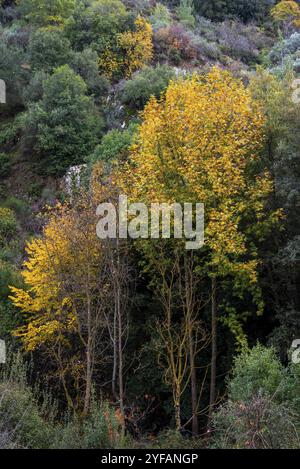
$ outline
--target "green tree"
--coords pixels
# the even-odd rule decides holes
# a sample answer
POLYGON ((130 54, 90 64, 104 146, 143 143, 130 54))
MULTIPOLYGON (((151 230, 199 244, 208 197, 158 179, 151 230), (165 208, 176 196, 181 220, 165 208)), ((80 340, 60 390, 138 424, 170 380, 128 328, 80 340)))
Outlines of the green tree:
POLYGON ((56 69, 51 77, 43 81, 43 96, 41 100, 30 107, 24 119, 25 132, 28 136, 28 142, 33 146, 39 169, 44 174, 62 175, 69 166, 82 163, 87 155, 92 151, 101 135, 102 121, 96 110, 91 98, 87 96, 87 87, 83 79, 74 73, 69 66, 65 65, 56 69))
POLYGON ((66 26, 66 32, 74 48, 78 50, 82 50, 90 46, 97 51, 98 55, 102 54, 107 49, 116 46, 117 34, 125 31, 129 16, 123 3, 119 0, 93 0, 88 7, 84 6, 83 2, 78 3, 74 14, 66 26))
POLYGON ((93 165, 98 162, 101 162, 109 166, 116 162, 122 162, 126 161, 129 155, 129 151, 133 141, 134 133, 136 129, 136 125, 133 124, 129 126, 129 128, 124 130, 120 130, 114 129, 106 133, 103 137, 101 143, 97 145, 93 153, 87 160, 89 164, 93 165))
POLYGON ((45 1, 37 0, 20 0, 19 6, 19 10, 22 17, 29 22, 39 26, 59 25, 63 25, 66 21, 72 14, 75 8, 76 0, 49 0, 45 1))
POLYGON ((180 0, 180 4, 179 5, 176 9, 176 11, 179 21, 184 25, 190 28, 194 28, 195 24, 194 9, 194 5, 193 0, 180 0))
POLYGON ((30 38, 28 48, 29 58, 30 64, 33 70, 42 70, 45 72, 50 72, 54 69, 69 62, 71 54, 70 44, 67 38, 64 36, 62 31, 58 29, 51 30, 43 29, 39 29, 33 33, 30 38))
POLYGON ((282 207, 284 211, 283 230, 273 232, 271 239, 266 243, 263 250, 264 262, 268 274, 264 281, 269 287, 268 301, 270 310, 274 312, 274 327, 271 340, 284 359, 294 338, 300 333, 300 323, 299 319, 300 301, 297 291, 300 280, 299 258, 300 254, 300 189, 299 136, 300 106, 292 97, 298 90, 293 88, 294 78, 293 73, 287 71, 283 79, 278 78, 267 71, 259 70, 252 80, 251 88, 254 95, 264 106, 266 117, 266 145, 264 151, 265 163, 268 167, 274 180, 274 196, 270 202, 275 207, 282 207))
POLYGON ((121 97, 122 102, 134 110, 142 110, 143 108, 149 100, 151 96, 160 97, 161 93, 165 91, 171 79, 175 79, 175 73, 173 69, 167 65, 158 65, 155 67, 145 67, 134 75, 131 79, 126 81, 122 90, 121 97))

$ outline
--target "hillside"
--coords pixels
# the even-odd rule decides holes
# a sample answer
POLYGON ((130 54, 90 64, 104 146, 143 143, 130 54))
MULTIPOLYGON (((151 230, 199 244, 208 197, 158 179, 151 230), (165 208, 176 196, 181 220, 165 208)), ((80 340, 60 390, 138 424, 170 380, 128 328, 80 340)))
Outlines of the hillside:
POLYGON ((5 102, 0 102, 0 337, 6 344, 6 363, 0 366, 0 448, 102 449, 299 448, 300 426, 299 390, 300 296, 300 1, 251 0, 1 0, 0 7, 0 94, 5 102), (188 220, 187 205, 203 204, 203 214, 192 212, 188 233, 187 223, 175 226, 176 212, 154 225, 153 204, 175 205, 188 220), (122 194, 132 206, 127 215, 126 235, 122 234, 122 194), (168 221, 169 231, 159 232, 168 221))

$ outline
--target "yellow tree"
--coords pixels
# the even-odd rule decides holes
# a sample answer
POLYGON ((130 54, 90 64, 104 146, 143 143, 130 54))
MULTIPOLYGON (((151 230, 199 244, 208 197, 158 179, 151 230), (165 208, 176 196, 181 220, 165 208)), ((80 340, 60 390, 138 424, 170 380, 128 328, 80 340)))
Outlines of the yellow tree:
POLYGON ((118 73, 124 73, 128 78, 137 70, 148 64, 151 60, 153 56, 152 29, 151 25, 147 22, 145 18, 138 16, 135 21, 135 31, 126 31, 117 35, 117 43, 115 48, 108 46, 104 53, 101 56, 99 60, 99 68, 110 78, 118 73))
POLYGON ((124 52, 124 65, 126 76, 131 76, 133 72, 141 68, 150 62, 153 56, 152 31, 151 25, 142 16, 138 16, 135 21, 135 31, 128 31, 120 34, 118 38, 118 43, 120 47, 124 52))
MULTIPOLYGON (((233 279, 235 290, 243 291, 247 289, 252 291, 260 311, 263 307, 257 288, 257 272, 259 263, 254 239, 263 237, 268 228, 280 214, 265 214, 265 200, 272 190, 272 182, 267 172, 259 172, 257 163, 264 138, 263 132, 264 118, 261 110, 241 81, 232 77, 231 73, 214 68, 207 75, 171 82, 162 100, 152 98, 144 110, 137 140, 132 149, 130 161, 120 175, 121 184, 131 199, 149 203, 200 202, 205 204, 205 245, 203 257, 207 275, 211 280, 211 322, 212 344, 210 399, 210 416, 213 409, 216 397, 217 321, 218 302, 217 279, 227 276, 233 279)), ((246 343, 237 316, 231 311, 226 320, 241 345, 246 343)))
POLYGON ((69 405, 74 407, 67 385, 66 375, 71 367, 71 373, 80 375, 79 383, 84 383, 84 400, 83 409, 85 414, 89 409, 92 386, 93 367, 95 362, 97 336, 104 323, 104 310, 109 287, 105 279, 103 263, 103 251, 101 243, 96 234, 96 204, 87 195, 81 194, 80 200, 73 206, 59 206, 50 214, 50 218, 44 230, 43 236, 28 243, 26 251, 28 258, 22 271, 25 289, 12 288, 11 301, 25 313, 26 324, 17 330, 14 334, 20 337, 26 350, 31 351, 42 346, 55 358, 69 405), (80 356, 76 355, 76 359, 66 364, 61 353, 71 347, 74 337, 78 339, 82 352, 80 356))
POLYGON ((283 25, 286 33, 290 32, 291 28, 300 28, 300 7, 296 1, 285 1, 283 0, 276 4, 271 10, 271 15, 275 22, 279 24, 283 25))

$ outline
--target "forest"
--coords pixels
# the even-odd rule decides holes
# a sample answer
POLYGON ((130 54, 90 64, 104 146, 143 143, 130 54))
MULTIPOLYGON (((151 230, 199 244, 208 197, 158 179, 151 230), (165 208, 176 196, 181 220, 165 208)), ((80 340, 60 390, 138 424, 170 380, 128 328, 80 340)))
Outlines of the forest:
MULTIPOLYGON (((300 1, 246 0, 0 0, 0 449, 300 449, 300 1), (177 236, 174 207, 203 204, 204 243, 188 250, 185 238, 177 236), (128 212, 132 235, 99 237, 99 225, 113 206, 113 218, 120 229, 121 217, 116 220, 122 194, 136 210, 128 212), (154 223, 143 224, 137 214, 153 205, 172 207, 169 236, 147 236, 155 231, 154 223)), ((158 229, 164 222, 158 218, 158 229)))

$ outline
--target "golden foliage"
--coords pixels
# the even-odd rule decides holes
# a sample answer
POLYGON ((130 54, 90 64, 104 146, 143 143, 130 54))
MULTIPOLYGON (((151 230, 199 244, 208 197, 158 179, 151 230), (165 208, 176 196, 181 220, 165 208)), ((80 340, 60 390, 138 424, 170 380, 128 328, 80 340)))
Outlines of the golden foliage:
POLYGON ((138 16, 135 21, 135 31, 128 31, 118 34, 117 39, 117 52, 113 51, 113 49, 108 47, 99 60, 99 68, 108 78, 112 78, 115 73, 124 72, 126 77, 130 77, 134 72, 150 62, 153 56, 152 29, 151 25, 143 17, 138 16))
POLYGON ((297 2, 293 1, 285 1, 283 0, 276 4, 271 10, 271 15, 274 20, 279 23, 286 23, 295 27, 300 27, 300 8, 297 2))
POLYGON ((21 338, 25 349, 30 351, 43 344, 50 344, 58 340, 65 341, 69 333, 77 333, 79 326, 77 308, 79 302, 84 302, 86 276, 89 272, 89 288, 93 288, 93 282, 97 282, 96 275, 97 266, 101 261, 101 251, 95 229, 95 218, 92 218, 84 199, 79 211, 71 207, 58 205, 52 213, 41 238, 33 240, 27 244, 26 252, 29 259, 24 262, 21 274, 25 285, 24 289, 10 287, 12 294, 10 298, 15 306, 21 309, 26 318, 26 324, 15 331, 15 335, 21 338))
POLYGON ((151 25, 142 17, 139 15, 135 21, 136 30, 134 32, 130 31, 125 32, 119 35, 118 40, 119 45, 124 51, 124 64, 126 76, 131 76, 133 72, 141 68, 146 64, 150 62, 153 56, 152 31, 151 25))
POLYGON ((130 160, 119 175, 120 183, 124 192, 130 199, 148 203, 200 202, 205 204, 205 245, 210 254, 207 266, 209 275, 231 275, 238 291, 249 288, 256 297, 259 312, 263 305, 256 288, 258 264, 257 252, 253 246, 249 250, 249 239, 255 235, 262 239, 270 224, 279 218, 281 212, 277 212, 270 217, 265 212, 265 200, 272 190, 273 186, 269 173, 264 172, 253 177, 254 169, 264 142, 264 116, 260 106, 252 97, 250 92, 239 79, 235 79, 229 72, 214 68, 207 75, 171 82, 164 96, 160 101, 153 97, 144 109, 136 141, 132 147, 130 160))

